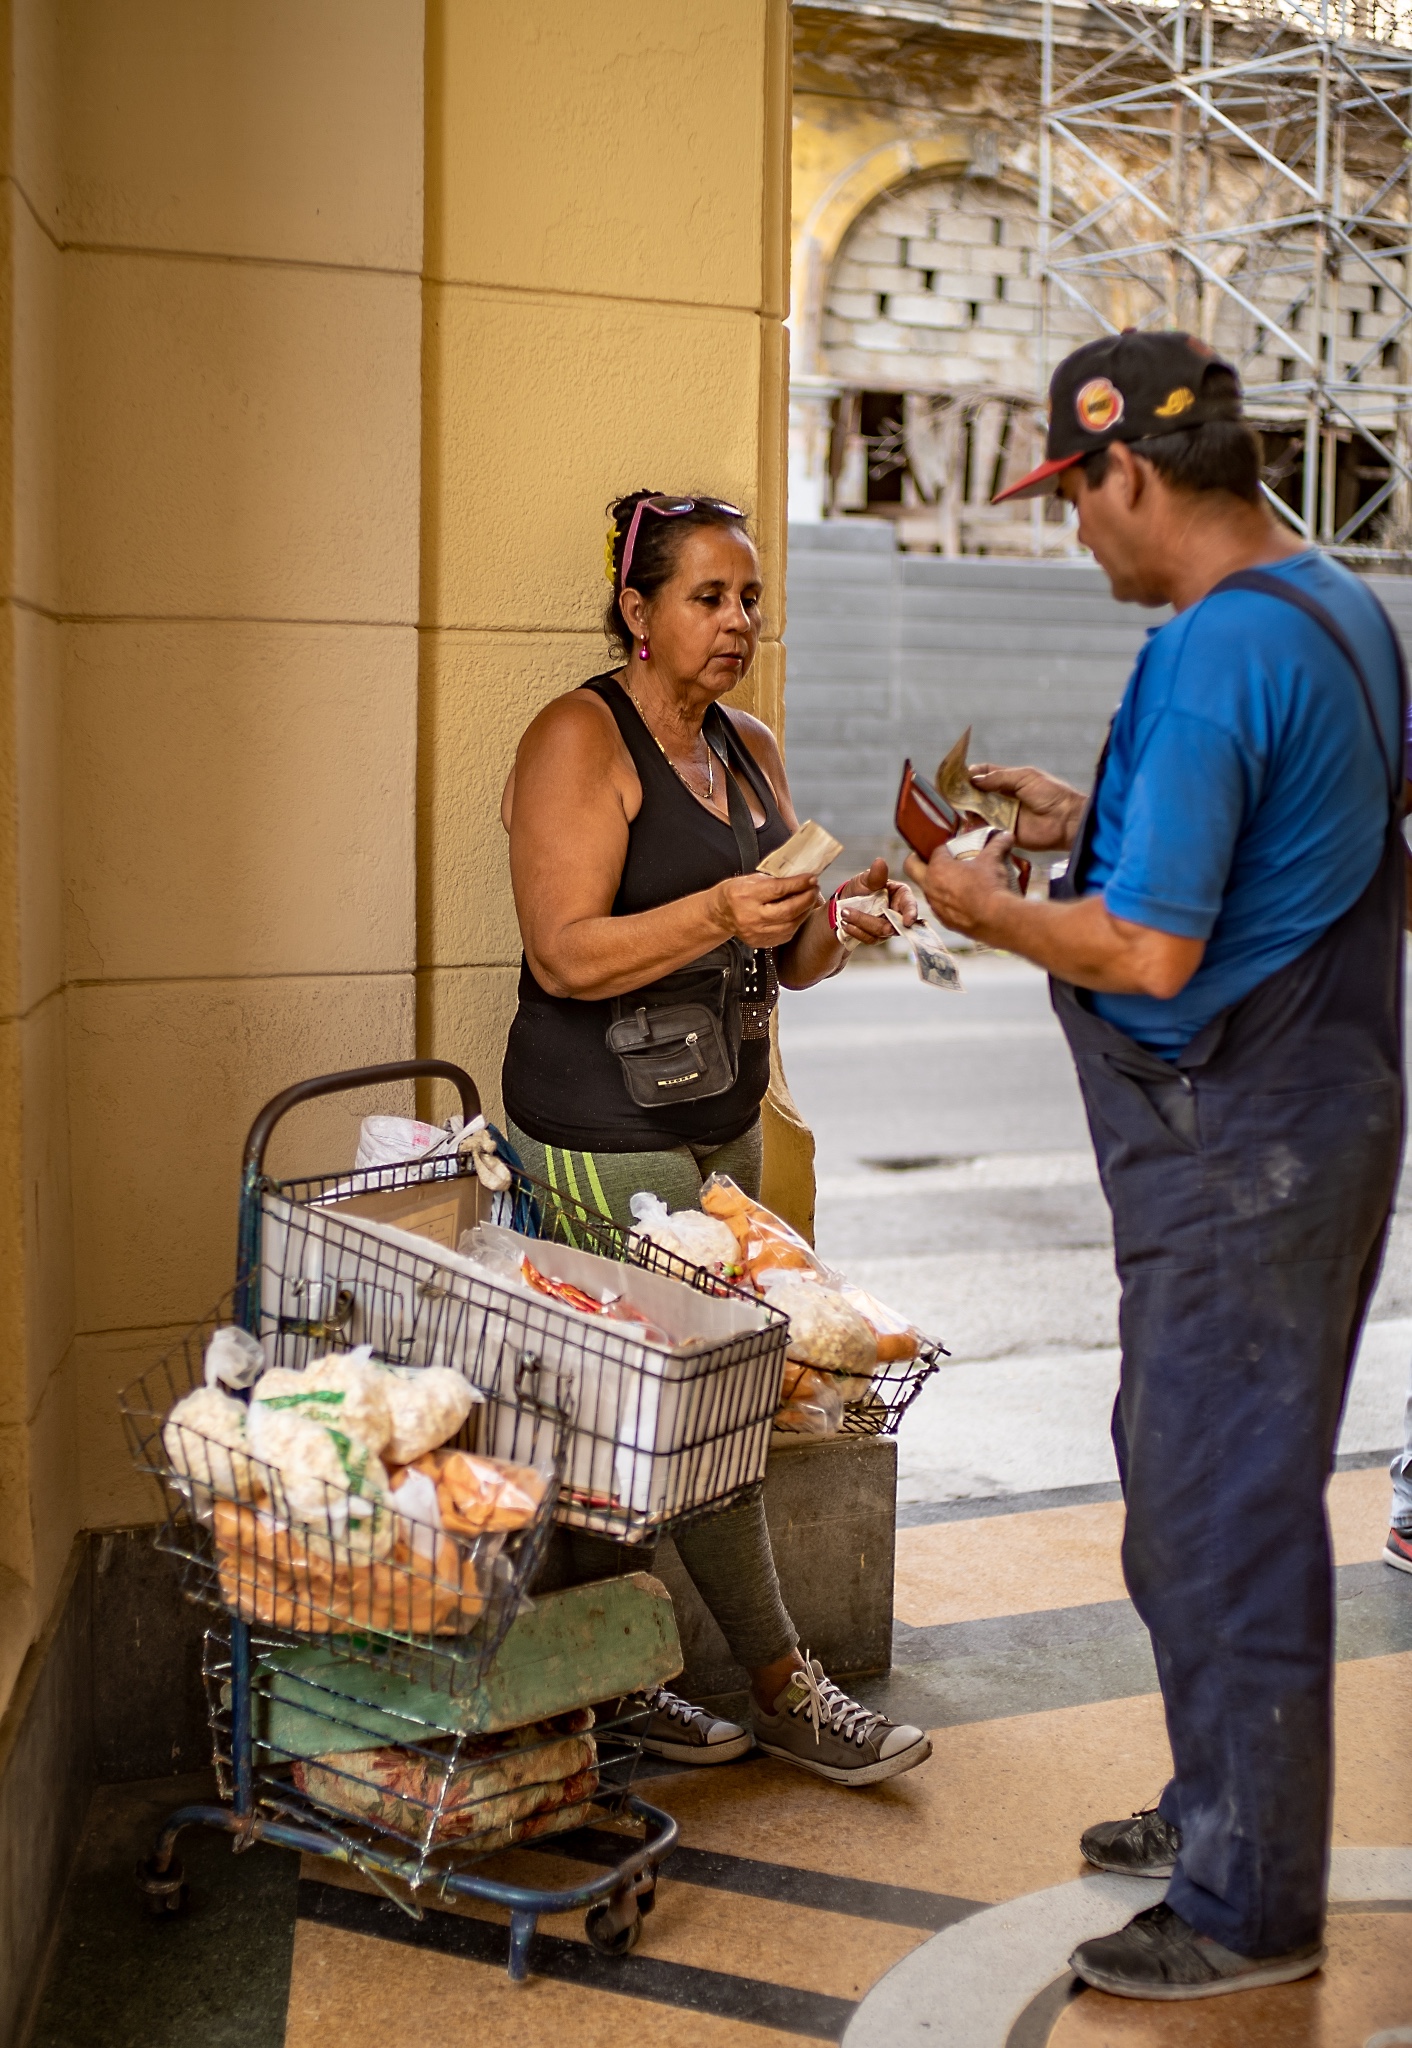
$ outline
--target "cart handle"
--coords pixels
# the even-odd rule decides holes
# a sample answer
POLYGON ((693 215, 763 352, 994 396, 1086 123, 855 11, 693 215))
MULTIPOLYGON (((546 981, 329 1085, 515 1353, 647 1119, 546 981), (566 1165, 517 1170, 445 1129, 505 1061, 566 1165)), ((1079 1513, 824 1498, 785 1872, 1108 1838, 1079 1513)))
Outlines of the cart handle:
POLYGON ((269 1101, 260 1111, 249 1129, 244 1148, 244 1170, 247 1181, 263 1172, 265 1151, 276 1126, 290 1110, 311 1099, 403 1079, 440 1078, 451 1082, 459 1091, 465 1123, 471 1123, 482 1111, 477 1085, 460 1066, 438 1059, 415 1059, 352 1069, 313 1078, 294 1084, 269 1101))

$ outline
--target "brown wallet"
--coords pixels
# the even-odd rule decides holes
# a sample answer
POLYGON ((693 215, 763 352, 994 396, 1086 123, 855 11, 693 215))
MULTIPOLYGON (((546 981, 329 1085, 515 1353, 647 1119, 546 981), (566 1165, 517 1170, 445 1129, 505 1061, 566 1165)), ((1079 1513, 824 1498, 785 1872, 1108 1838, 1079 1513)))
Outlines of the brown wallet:
MULTIPOLYGON (((923 861, 929 861, 933 852, 973 826, 984 826, 986 821, 969 813, 961 813, 924 777, 917 773, 910 759, 905 762, 895 812, 895 826, 901 837, 923 861)), ((1026 895, 1031 874, 1031 863, 1012 851, 1009 858, 1019 894, 1026 895)))
POLYGON ((964 829, 961 814, 922 776, 915 771, 910 759, 905 762, 895 812, 895 824, 899 834, 922 860, 927 861, 938 847, 945 844, 964 829))

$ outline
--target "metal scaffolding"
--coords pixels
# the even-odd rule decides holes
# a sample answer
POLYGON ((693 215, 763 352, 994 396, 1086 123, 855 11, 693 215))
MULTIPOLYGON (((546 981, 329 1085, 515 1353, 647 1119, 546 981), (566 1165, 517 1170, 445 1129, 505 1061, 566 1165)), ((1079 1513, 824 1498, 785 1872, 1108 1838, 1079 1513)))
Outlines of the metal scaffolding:
POLYGON ((1348 558, 1412 567, 1412 5, 1412 0, 1268 0, 1268 4, 1151 4, 1151 0, 1043 0, 1039 173, 1042 389, 1055 360, 1054 312, 1061 299, 1090 315, 1097 331, 1174 326, 1200 334, 1241 369, 1249 412, 1265 429, 1272 499, 1294 528, 1348 558))

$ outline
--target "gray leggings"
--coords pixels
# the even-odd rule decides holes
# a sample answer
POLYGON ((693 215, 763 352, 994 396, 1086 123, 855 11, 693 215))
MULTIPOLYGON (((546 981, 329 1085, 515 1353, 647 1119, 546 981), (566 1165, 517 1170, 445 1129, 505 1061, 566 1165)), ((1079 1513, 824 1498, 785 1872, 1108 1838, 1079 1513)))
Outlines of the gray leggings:
MULTIPOLYGON (((798 1633, 783 1605, 761 1496, 745 1504, 711 1516, 678 1533, 674 1539, 681 1561, 722 1633, 736 1661, 748 1671, 772 1664, 787 1655, 798 1643, 798 1633)), ((572 1584, 637 1570, 651 1571, 656 1545, 617 1545, 601 1537, 566 1531, 572 1584)))
MULTIPOLYGON (((796 1647, 799 1638, 782 1600, 761 1497, 705 1519, 675 1537, 678 1555, 739 1664, 751 1671, 778 1661, 796 1647)), ((742 1137, 721 1148, 680 1146, 651 1153, 577 1152, 540 1144, 511 1121, 506 1132, 529 1171, 542 1181, 609 1211, 617 1222, 630 1227, 633 1220, 628 1205, 632 1192, 649 1187, 674 1207, 697 1206, 702 1178, 714 1171, 729 1173, 748 1194, 758 1198, 762 1163, 761 1131, 758 1120, 742 1137)), ((600 1537, 565 1531, 573 1584, 652 1567, 656 1545, 619 1546, 600 1537)))

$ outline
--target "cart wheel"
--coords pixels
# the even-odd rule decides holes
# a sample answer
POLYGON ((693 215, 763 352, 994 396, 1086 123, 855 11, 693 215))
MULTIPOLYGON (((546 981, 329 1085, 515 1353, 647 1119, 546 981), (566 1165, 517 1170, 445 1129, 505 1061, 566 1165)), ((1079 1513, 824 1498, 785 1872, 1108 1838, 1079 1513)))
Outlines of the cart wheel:
POLYGON ((635 1898, 629 1895, 628 1904, 632 1917, 622 1918, 622 1910, 614 1900, 594 1906, 586 1915, 585 1930, 590 1943, 601 1952, 613 1956, 627 1955, 637 1944, 642 1932, 642 1917, 635 1898))
POLYGON ((646 1915, 654 1911, 656 1899, 657 1872, 653 1870, 645 1873, 639 1884, 635 1895, 640 1915, 646 1915))
POLYGON ((138 1864, 136 1874, 146 1916, 159 1921, 184 1916, 190 1905, 189 1886, 180 1860, 173 1857, 165 1871, 158 1870, 155 1859, 150 1858, 138 1864))

